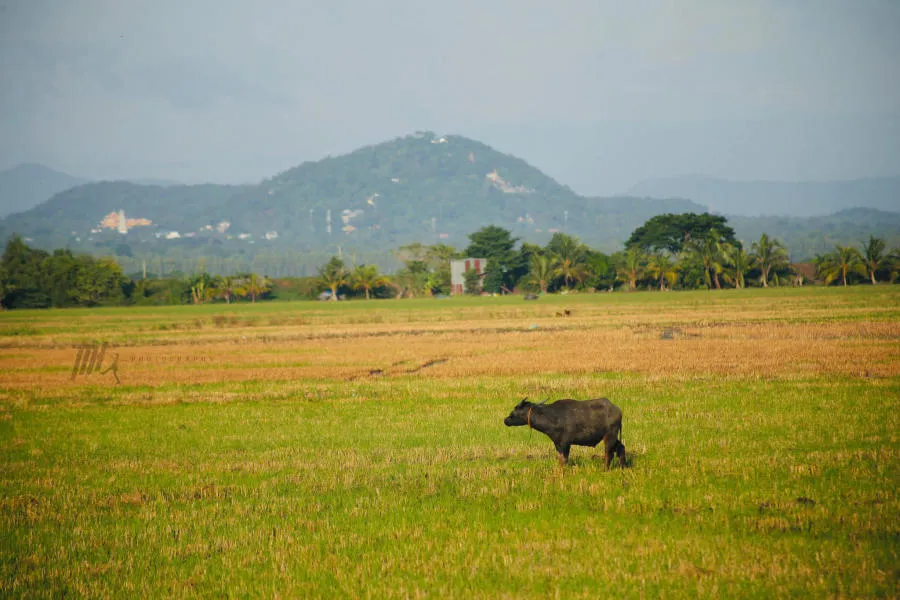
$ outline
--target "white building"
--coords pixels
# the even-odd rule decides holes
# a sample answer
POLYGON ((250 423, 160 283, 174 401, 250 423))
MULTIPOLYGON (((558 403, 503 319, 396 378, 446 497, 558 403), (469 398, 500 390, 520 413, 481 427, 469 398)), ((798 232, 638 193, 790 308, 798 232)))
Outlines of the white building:
POLYGON ((486 258, 465 258, 450 260, 451 274, 451 295, 461 295, 465 293, 465 279, 464 275, 467 270, 473 269, 482 279, 488 262, 486 258))

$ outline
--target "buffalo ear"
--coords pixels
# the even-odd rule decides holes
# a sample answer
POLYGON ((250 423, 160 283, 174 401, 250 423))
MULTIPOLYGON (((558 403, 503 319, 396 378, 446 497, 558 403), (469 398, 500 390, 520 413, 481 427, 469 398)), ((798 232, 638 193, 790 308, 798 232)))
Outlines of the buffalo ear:
POLYGON ((518 407, 521 407, 526 405, 527 403, 527 397, 526 397, 522 399, 522 400, 518 405, 518 407))

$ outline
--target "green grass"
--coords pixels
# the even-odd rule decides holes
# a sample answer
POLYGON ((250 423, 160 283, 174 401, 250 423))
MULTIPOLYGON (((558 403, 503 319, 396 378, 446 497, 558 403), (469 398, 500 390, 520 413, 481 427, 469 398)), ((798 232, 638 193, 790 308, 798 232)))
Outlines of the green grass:
MULTIPOLYGON (((427 373, 378 379, 261 380, 152 387, 89 385, 43 389, 0 388, 0 596, 182 597, 187 596, 376 597, 650 597, 897 596, 900 592, 900 442, 900 382, 895 378, 828 376, 809 378, 687 376, 653 377, 624 372, 589 375, 542 374, 538 364, 530 377, 429 378, 427 373), (630 468, 606 471, 595 449, 574 447, 570 467, 558 468, 551 443, 541 433, 503 426, 502 419, 520 398, 596 397, 602 394, 622 407, 630 468)), ((891 308, 897 292, 872 298, 829 290, 807 297, 784 295, 798 307, 781 316, 809 322, 797 313, 848 302, 855 308, 891 308)), ((652 318, 656 309, 724 301, 720 295, 615 294, 602 298, 652 318)), ((327 307, 338 316, 378 310, 434 314, 444 301, 327 307)), ((148 319, 179 320, 214 314, 209 307, 133 310, 148 319)), ((485 310, 494 298, 452 304, 462 315, 485 310)), ((238 314, 289 310, 283 306, 236 308, 238 314)), ((718 309, 724 317, 744 308, 743 297, 718 309)), ((103 310, 103 316, 127 319, 131 312, 103 310)), ((83 324, 96 316, 90 311, 72 311, 83 324)), ((746 297, 763 302, 770 297, 757 292, 746 297)), ((569 298, 550 302, 577 307, 569 298)), ((35 313, 43 329, 47 313, 35 313)))

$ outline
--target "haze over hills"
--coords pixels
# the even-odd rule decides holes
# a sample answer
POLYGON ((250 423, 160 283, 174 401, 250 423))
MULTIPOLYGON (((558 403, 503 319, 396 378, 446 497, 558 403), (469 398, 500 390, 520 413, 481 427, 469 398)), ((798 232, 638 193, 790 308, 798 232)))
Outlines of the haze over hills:
POLYGON ((43 165, 27 163, 19 165, 4 171, 0 171, 0 217, 27 210, 47 200, 55 194, 87 182, 88 181, 52 169, 43 165))
MULTIPOLYGON (((301 164, 254 185, 142 185, 125 182, 88 183, 64 191, 32 209, 0 220, 0 240, 18 232, 36 246, 116 255, 129 266, 139 259, 167 260, 170 268, 192 269, 200 260, 211 271, 233 271, 251 266, 272 275, 310 274, 332 254, 344 253, 360 262, 374 262, 389 270, 397 265, 390 252, 409 242, 444 243, 463 249, 468 243, 467 235, 488 224, 503 226, 525 242, 545 244, 557 230, 572 234, 604 253, 618 251, 633 230, 655 214, 705 211, 707 207, 687 199, 620 196, 608 198, 582 197, 524 161, 465 137, 418 132, 338 156, 301 164), (119 210, 127 219, 119 226, 119 210)), ((867 232, 900 243, 900 213, 864 209, 813 220, 802 218, 768 220, 749 217, 736 218, 733 224, 740 239, 756 240, 760 228, 783 239, 796 258, 806 258, 833 248, 834 243, 857 243, 867 232)))
POLYGON ((658 178, 642 181, 628 190, 628 195, 662 198, 689 198, 713 212, 730 215, 749 216, 823 216, 847 209, 861 207, 900 212, 900 177, 869 178, 844 181, 802 181, 790 182, 768 181, 732 181, 711 177, 691 175, 667 178, 658 178))
MULTIPOLYGON (((25 163, 0 172, 0 218, 16 213, 28 210, 48 200, 55 195, 72 188, 92 182, 91 180, 64 173, 41 164, 25 163)), ((152 178, 136 178, 126 180, 136 184, 166 186, 179 185, 178 182, 152 178)))

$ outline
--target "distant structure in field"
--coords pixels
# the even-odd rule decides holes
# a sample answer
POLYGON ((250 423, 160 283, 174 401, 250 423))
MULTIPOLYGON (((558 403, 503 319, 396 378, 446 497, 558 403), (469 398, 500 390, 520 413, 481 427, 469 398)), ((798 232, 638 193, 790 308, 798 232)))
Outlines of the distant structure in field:
POLYGON ((465 293, 465 280, 464 273, 472 268, 482 279, 487 265, 487 259, 483 258, 463 258, 450 261, 451 273, 451 295, 461 295, 465 293))

